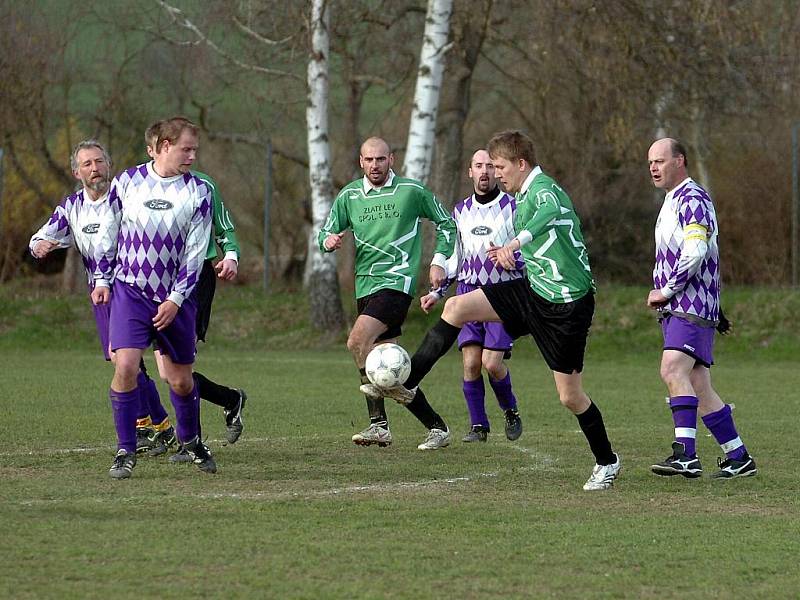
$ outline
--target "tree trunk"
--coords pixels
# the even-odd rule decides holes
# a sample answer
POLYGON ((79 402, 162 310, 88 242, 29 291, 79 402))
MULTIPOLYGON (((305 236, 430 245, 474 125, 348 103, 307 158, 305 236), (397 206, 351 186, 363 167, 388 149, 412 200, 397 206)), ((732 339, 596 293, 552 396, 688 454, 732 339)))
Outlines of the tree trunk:
POLYGON ((336 256, 332 253, 322 253, 317 246, 316 237, 331 209, 333 194, 328 127, 328 104, 329 6, 327 0, 313 0, 311 24, 311 55, 308 65, 308 104, 306 112, 309 161, 309 174, 312 202, 312 227, 309 239, 307 259, 311 267, 307 269, 306 289, 309 295, 312 327, 331 336, 337 335, 346 325, 336 270, 336 256))
POLYGON ((452 8, 452 0, 429 0, 419 65, 404 166, 404 175, 425 182, 430 174, 435 130, 445 55, 449 33, 449 25, 452 8))

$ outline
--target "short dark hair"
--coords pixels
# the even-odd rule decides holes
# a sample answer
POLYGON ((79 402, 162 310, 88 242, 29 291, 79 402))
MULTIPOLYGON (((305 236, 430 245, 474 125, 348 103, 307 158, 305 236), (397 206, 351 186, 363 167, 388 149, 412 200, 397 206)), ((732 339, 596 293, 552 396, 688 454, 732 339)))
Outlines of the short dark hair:
POLYGON ((687 151, 685 145, 681 141, 670 138, 670 146, 672 157, 676 158, 679 156, 683 156, 684 160, 684 166, 688 168, 688 158, 687 151))
POLYGON ((534 146, 532 139, 524 133, 518 130, 508 130, 496 134, 492 137, 487 145, 487 150, 491 157, 499 156, 510 161, 514 161, 520 159, 524 159, 532 168, 537 165, 534 146))

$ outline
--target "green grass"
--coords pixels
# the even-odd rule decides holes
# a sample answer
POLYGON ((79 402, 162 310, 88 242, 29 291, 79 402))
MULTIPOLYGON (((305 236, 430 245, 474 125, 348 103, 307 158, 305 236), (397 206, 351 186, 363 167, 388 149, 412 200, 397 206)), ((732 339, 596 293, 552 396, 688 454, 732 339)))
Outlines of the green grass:
MULTIPOLYGON (((203 426, 220 468, 214 477, 164 459, 141 459, 131 480, 116 482, 106 476, 113 453, 113 427, 106 394, 112 370, 100 360, 81 299, 3 290, 0 386, 4 411, 0 453, 0 598, 126 598, 156 595, 163 597, 292 598, 795 598, 800 586, 795 568, 800 521, 794 453, 800 384, 792 328, 772 332, 752 326, 753 296, 778 304, 781 291, 731 293, 738 336, 721 342, 714 377, 719 392, 733 404, 740 432, 759 463, 758 477, 730 482, 657 478, 649 473, 648 464, 669 454, 671 421, 658 375, 658 331, 641 306, 642 289, 610 289, 599 305, 585 373, 585 387, 601 408, 624 469, 615 489, 598 494, 581 491, 593 462, 574 418, 558 404, 550 375, 530 341, 520 341, 510 364, 526 430, 518 442, 505 441, 500 414, 490 393, 487 404, 494 429, 487 444, 461 444, 430 454, 415 450, 426 432, 400 405, 388 406, 396 443, 385 449, 355 447, 348 438, 365 425, 365 410, 350 357, 342 347, 290 349, 308 333, 301 303, 293 310, 291 295, 262 299, 256 290, 236 288, 219 296, 210 345, 201 347, 196 368, 214 379, 248 389, 245 435, 235 446, 223 446, 223 420, 218 408, 204 404, 203 426), (740 336, 760 336, 770 341, 745 352, 740 336), (64 350, 52 338, 53 327, 68 339, 64 350)), ((461 390, 459 356, 452 351, 425 381, 428 396, 459 437, 468 427, 461 390)), ((719 449, 701 428, 697 448, 707 472, 714 468, 719 449)), ((414 314, 406 344, 413 348, 426 322, 414 314)), ((772 313, 764 319, 792 319, 772 313)))

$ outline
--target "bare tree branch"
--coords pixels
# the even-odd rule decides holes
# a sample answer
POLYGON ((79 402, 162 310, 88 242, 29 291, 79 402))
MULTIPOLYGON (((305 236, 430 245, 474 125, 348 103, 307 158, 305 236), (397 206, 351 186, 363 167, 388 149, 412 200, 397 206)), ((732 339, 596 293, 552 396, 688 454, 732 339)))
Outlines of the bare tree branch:
POLYGON ((233 21, 240 30, 260 43, 271 46, 275 46, 283 44, 294 38, 294 34, 286 37, 280 40, 272 40, 261 35, 243 23, 234 15, 233 21))

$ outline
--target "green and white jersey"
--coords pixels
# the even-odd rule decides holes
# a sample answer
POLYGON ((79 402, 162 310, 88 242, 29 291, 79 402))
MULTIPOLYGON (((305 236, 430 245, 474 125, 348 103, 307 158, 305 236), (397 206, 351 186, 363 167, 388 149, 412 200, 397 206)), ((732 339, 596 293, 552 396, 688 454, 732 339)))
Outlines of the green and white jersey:
POLYGON ((213 220, 212 235, 206 255, 206 260, 215 260, 218 256, 217 246, 222 249, 225 259, 230 259, 238 261, 241 253, 235 230, 234 224, 228 211, 225 206, 215 181, 209 175, 196 171, 191 172, 206 183, 212 191, 212 210, 213 220))
POLYGON ((584 240, 579 219, 569 197, 560 186, 537 166, 526 179, 516 197, 515 231, 521 244, 521 253, 525 263, 530 286, 536 294, 554 303, 565 303, 577 300, 596 288, 591 274, 588 252, 584 240))
POLYGON ((392 289, 411 295, 415 295, 422 245, 421 218, 427 218, 436 225, 436 247, 432 263, 444 268, 447 260, 453 253, 457 227, 450 214, 442 206, 431 191, 418 181, 395 176, 391 170, 387 181, 380 189, 373 188, 366 177, 355 180, 343 188, 335 199, 328 219, 318 234, 318 245, 324 253, 324 240, 331 234, 338 234, 348 229, 352 230, 355 242, 355 298, 361 298, 382 289, 392 289))

